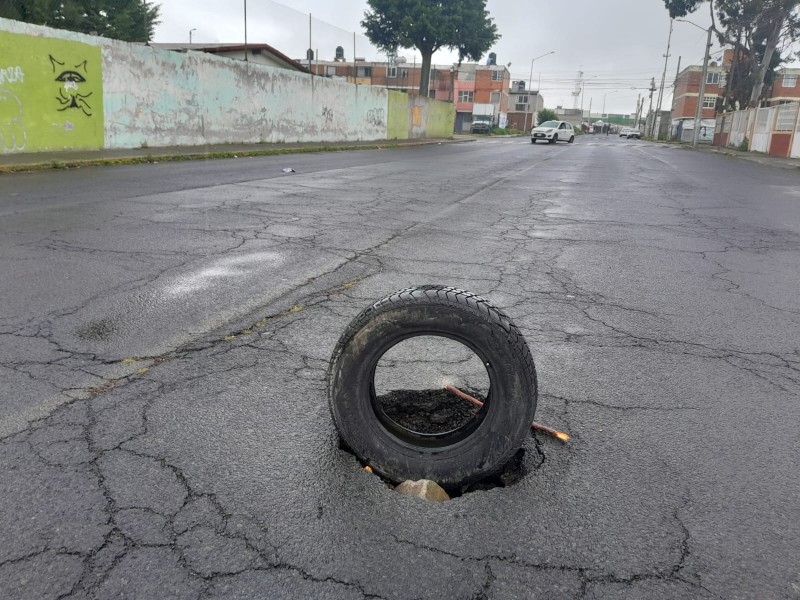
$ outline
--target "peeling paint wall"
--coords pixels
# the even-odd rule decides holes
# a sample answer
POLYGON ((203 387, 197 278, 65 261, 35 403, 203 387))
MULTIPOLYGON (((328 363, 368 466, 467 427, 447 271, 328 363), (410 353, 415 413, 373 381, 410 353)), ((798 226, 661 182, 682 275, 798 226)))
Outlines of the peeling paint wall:
POLYGON ((452 136, 455 115, 451 104, 389 91, 382 87, 358 85, 271 66, 233 60, 199 52, 180 53, 23 23, 0 18, 0 147, 5 152, 29 152, 53 150, 237 143, 330 142, 452 136))
POLYGON ((388 102, 388 124, 387 137, 391 140, 401 140, 408 139, 409 135, 408 126, 408 105, 409 95, 403 92, 395 91, 389 91, 388 102))
POLYGON ((453 136, 455 121, 455 107, 452 103, 440 101, 420 96, 413 96, 401 92, 389 91, 389 122, 388 137, 392 139, 449 138, 453 136))
POLYGON ((455 125, 456 112, 454 103, 439 101, 429 101, 428 105, 427 120, 425 127, 425 133, 426 137, 437 138, 450 138, 453 136, 455 125))
POLYGON ((252 143, 377 140, 386 138, 387 90, 354 85, 279 68, 233 60, 196 52, 177 53, 112 41, 104 47, 104 59, 106 110, 109 116, 106 129, 106 147, 121 148, 142 146, 195 145, 235 142, 252 143))

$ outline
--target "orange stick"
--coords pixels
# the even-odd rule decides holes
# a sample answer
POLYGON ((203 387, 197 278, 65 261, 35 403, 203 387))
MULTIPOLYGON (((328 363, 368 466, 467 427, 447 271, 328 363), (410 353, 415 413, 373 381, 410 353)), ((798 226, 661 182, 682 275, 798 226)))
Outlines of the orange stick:
MULTIPOLYGON (((535 422, 532 422, 531 428, 548 434, 563 442, 568 442, 571 437, 567 434, 545 426, 535 422)), ((444 388, 460 398, 470 403, 479 408, 483 408, 483 403, 475 398, 448 384, 445 384, 444 388)))

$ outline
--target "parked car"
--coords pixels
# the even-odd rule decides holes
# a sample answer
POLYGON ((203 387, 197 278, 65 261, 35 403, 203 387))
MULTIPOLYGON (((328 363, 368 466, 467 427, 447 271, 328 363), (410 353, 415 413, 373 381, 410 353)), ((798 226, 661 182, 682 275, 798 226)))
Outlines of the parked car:
POLYGON ((573 143, 575 138, 574 129, 570 123, 563 121, 546 121, 531 130, 531 143, 535 143, 538 140, 546 141, 551 144, 560 141, 564 141, 568 143, 573 143))
POLYGON ((472 133, 477 133, 486 134, 491 133, 492 127, 492 123, 485 121, 474 121, 471 126, 470 131, 472 133))
POLYGON ((638 129, 630 128, 622 128, 620 131, 620 137, 626 137, 627 140, 633 138, 637 139, 641 139, 641 133, 638 129))

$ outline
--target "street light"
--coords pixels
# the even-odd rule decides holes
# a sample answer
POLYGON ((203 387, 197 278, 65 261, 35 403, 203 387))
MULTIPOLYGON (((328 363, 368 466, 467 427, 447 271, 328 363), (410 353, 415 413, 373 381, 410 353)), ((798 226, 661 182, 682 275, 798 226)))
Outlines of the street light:
POLYGON ((189 30, 189 44, 192 44, 192 34, 195 30, 196 32, 196 28, 193 28, 189 30))
MULTIPOLYGON (((712 39, 713 25, 707 29, 707 40, 705 51, 704 59, 697 105, 695 117, 692 147, 696 148, 698 144, 700 123, 702 118, 702 112, 704 100, 706 82, 708 71, 708 65, 710 57, 710 51, 712 44, 712 39)), ((690 24, 706 32, 706 29, 690 21, 681 19, 675 19, 678 21, 690 24)))
POLYGON ((615 91, 607 92, 603 97, 603 105, 601 113, 605 118, 605 111, 606 97, 611 94, 618 92, 620 90, 613 90, 615 91))
MULTIPOLYGON (((529 100, 526 106, 526 112, 525 119, 524 128, 527 132, 529 130, 528 125, 528 115, 530 112, 531 94, 532 80, 533 64, 535 61, 544 57, 555 53, 555 51, 552 51, 531 59, 531 67, 529 76, 528 95, 529 100)), ((537 90, 537 106, 538 104, 538 98, 541 90, 537 90)))

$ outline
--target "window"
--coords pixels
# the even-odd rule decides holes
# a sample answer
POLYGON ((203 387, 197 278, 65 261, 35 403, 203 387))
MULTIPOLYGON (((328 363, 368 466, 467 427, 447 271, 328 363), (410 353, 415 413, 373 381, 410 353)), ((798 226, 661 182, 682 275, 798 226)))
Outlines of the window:
POLYGON ((330 77, 336 76, 337 74, 336 67, 334 66, 327 66, 326 69, 326 75, 330 77))
POLYGON ((503 71, 499 70, 492 70, 492 80, 495 81, 503 81, 503 71))
POLYGON ((797 75, 792 75, 784 74, 782 78, 782 87, 787 88, 792 88, 796 87, 797 81, 797 75))
POLYGON ((516 104, 515 107, 515 112, 527 112, 529 111, 529 107, 527 103, 522 103, 524 104, 516 104))
POLYGON ((720 79, 720 73, 716 72, 717 73, 707 72, 706 83, 708 85, 719 85, 720 79))
POLYGON ((501 93, 498 91, 492 91, 490 95, 490 103, 494 104, 498 104, 500 101, 501 97, 501 93))
POLYGON ((705 95, 703 101, 703 108, 716 108, 717 96, 713 95, 705 95))
POLYGON ((475 80, 475 76, 474 72, 463 71, 459 71, 458 74, 458 80, 461 81, 473 81, 475 80))
POLYGON ((392 66, 387 68, 387 77, 392 78, 396 78, 397 76, 397 67, 392 66))
POLYGON ((473 103, 473 97, 474 91, 461 90, 463 91, 459 91, 458 98, 458 102, 463 103, 473 103))
POLYGON ((409 73, 408 69, 401 69, 400 72, 400 77, 403 79, 407 79, 409 74, 409 73))
POLYGON ((371 77, 372 75, 372 68, 370 67, 358 67, 357 70, 357 77, 362 78, 371 77))

